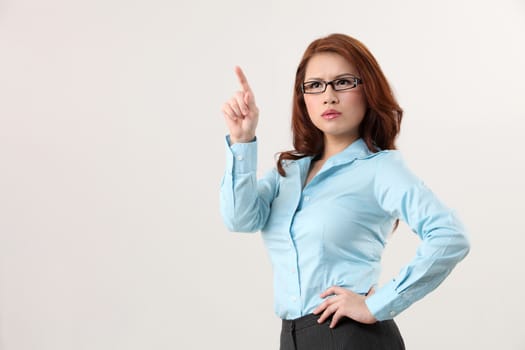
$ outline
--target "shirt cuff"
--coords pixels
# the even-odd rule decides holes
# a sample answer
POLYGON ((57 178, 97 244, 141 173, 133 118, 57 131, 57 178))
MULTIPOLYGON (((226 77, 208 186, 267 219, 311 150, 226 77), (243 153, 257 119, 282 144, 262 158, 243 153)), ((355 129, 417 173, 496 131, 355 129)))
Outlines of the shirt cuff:
POLYGON ((370 311, 378 321, 382 321, 392 319, 411 305, 411 301, 407 299, 407 295, 399 294, 395 289, 397 284, 395 280, 391 280, 390 282, 380 288, 372 295, 365 300, 365 302, 370 311))
POLYGON ((246 173, 256 172, 257 166, 257 140, 255 137, 253 141, 246 143, 236 143, 231 145, 230 137, 228 134, 225 139, 226 143, 226 170, 231 174, 248 174, 246 173))

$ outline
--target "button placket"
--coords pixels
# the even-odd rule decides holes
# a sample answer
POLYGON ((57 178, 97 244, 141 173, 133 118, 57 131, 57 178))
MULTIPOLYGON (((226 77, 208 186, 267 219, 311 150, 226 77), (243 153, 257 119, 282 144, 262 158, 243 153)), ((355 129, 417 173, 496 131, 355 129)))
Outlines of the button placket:
POLYGON ((289 272, 289 296, 288 294, 289 299, 294 305, 295 313, 299 315, 301 313, 300 304, 299 302, 301 293, 300 288, 300 283, 297 262, 297 253, 293 239, 291 234, 290 239, 290 245, 291 251, 288 270, 289 272))

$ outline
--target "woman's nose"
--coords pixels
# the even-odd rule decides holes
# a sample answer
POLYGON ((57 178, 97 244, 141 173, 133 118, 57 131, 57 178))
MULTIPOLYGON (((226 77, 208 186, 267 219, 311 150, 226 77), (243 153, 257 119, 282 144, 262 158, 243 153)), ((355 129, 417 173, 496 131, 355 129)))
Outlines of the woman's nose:
POLYGON ((326 91, 324 93, 324 104, 334 104, 339 102, 338 97, 337 99, 336 91, 334 90, 332 85, 330 83, 330 85, 326 87, 326 91))

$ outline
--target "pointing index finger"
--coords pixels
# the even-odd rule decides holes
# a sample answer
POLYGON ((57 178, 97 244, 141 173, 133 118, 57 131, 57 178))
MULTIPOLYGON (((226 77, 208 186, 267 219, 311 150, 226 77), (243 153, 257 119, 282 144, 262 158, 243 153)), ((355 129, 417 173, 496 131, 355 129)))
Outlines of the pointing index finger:
POLYGON ((246 92, 250 92, 251 90, 250 86, 244 73, 240 67, 238 66, 235 67, 235 72, 238 78, 238 79, 243 91, 246 92))

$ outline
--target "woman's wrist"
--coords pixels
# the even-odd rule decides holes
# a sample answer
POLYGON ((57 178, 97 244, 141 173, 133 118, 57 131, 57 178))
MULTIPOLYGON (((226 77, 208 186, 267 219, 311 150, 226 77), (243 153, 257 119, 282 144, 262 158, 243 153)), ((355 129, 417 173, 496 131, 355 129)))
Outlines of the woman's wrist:
POLYGON ((246 143, 253 142, 255 139, 255 135, 251 136, 237 137, 230 135, 230 144, 241 143, 246 143))

